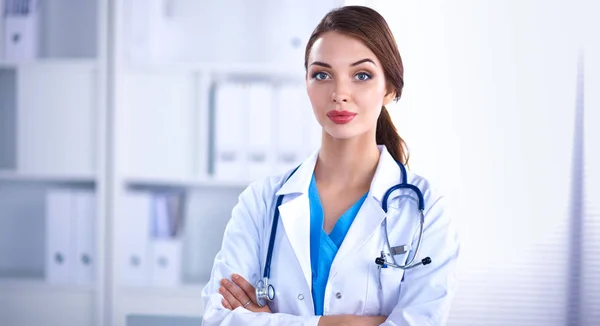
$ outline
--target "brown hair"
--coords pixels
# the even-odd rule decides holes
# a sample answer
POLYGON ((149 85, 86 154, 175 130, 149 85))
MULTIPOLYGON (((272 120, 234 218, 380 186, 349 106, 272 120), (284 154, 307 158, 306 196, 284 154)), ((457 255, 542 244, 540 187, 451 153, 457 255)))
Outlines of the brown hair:
MULTIPOLYGON (((324 33, 334 31, 357 39, 364 43, 376 56, 382 64, 388 88, 396 92, 395 101, 399 100, 401 95, 404 83, 403 78, 403 63, 395 39, 385 19, 376 11, 370 8, 362 6, 344 6, 333 10, 326 14, 312 33, 306 47, 304 67, 308 69, 308 57, 315 41, 324 33)), ((377 122, 376 133, 376 143, 385 146, 395 160, 406 165, 409 158, 407 145, 398 133, 385 106, 383 108, 377 122)))

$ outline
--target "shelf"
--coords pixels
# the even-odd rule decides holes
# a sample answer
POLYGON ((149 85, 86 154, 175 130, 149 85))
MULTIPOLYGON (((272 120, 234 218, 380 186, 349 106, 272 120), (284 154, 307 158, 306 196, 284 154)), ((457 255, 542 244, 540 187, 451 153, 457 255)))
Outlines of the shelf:
POLYGON ((186 298, 199 298, 203 289, 206 284, 191 284, 185 285, 186 284, 178 286, 121 286, 121 292, 129 296, 155 297, 155 296, 167 298, 167 297, 186 298))
POLYGON ((9 292, 26 293, 90 293, 96 290, 94 285, 60 284, 51 284, 42 279, 14 278, 0 278, 0 293, 8 294, 9 292))
POLYGON ((130 187, 137 188, 169 187, 182 188, 238 188, 242 189, 247 187, 251 183, 247 181, 224 180, 206 179, 199 178, 195 179, 173 178, 140 177, 139 177, 124 178, 125 184, 130 187))
POLYGON ((63 175, 61 174, 36 174, 26 173, 26 174, 13 171, 5 170, 0 170, 0 181, 16 182, 39 183, 57 183, 80 184, 92 184, 96 181, 94 175, 82 174, 63 175))
POLYGON ((12 61, 0 60, 0 69, 16 69, 28 67, 45 66, 68 67, 78 67, 90 69, 91 68, 95 68, 98 64, 97 60, 89 59, 36 59, 38 60, 18 61, 12 61))
POLYGON ((162 72, 185 73, 201 73, 221 75, 241 75, 262 76, 271 76, 275 75, 282 78, 298 81, 302 81, 304 76, 304 67, 300 61, 298 65, 290 66, 278 65, 262 63, 234 63, 230 64, 216 63, 140 63, 130 64, 126 66, 126 71, 133 72, 162 72))
POLYGON ((204 311, 204 305, 201 299, 201 293, 203 286, 197 285, 183 285, 183 286, 172 288, 155 288, 145 287, 137 289, 129 287, 123 288, 119 292, 120 302, 118 319, 122 320, 117 325, 126 325, 126 320, 127 316, 136 315, 163 315, 174 316, 201 317, 204 311))
POLYGON ((50 285, 43 281, 23 280, 1 280, 0 285, 0 313, 2 324, 11 325, 94 325, 93 319, 95 314, 95 301, 96 293, 91 286, 63 285, 50 285))

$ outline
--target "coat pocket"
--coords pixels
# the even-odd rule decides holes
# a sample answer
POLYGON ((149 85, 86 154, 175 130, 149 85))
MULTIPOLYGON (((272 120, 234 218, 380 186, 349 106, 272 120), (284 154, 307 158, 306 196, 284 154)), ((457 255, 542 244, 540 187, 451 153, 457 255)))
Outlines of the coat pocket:
POLYGON ((364 315, 375 316, 389 316, 397 304, 400 296, 402 279, 404 275, 404 271, 400 269, 390 267, 382 268, 374 264, 370 267, 365 308, 364 315))
POLYGON ((380 290, 381 306, 380 315, 389 316, 398 303, 402 285, 402 281, 404 276, 404 270, 398 268, 389 267, 381 269, 379 277, 381 286, 380 290))

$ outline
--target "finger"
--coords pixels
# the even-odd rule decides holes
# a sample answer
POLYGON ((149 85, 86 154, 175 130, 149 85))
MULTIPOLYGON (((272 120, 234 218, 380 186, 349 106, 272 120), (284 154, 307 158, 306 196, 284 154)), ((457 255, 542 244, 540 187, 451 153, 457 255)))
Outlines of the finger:
POLYGON ((219 289, 219 291, 224 298, 229 304, 232 310, 240 306, 241 305, 232 293, 225 287, 221 286, 219 289))
POLYGON ((236 303, 234 303, 230 300, 228 300, 231 304, 234 309, 248 302, 250 299, 242 289, 234 283, 226 279, 222 279, 222 285, 234 296, 239 305, 236 303))
POLYGON ((226 309, 233 310, 231 306, 227 300, 225 299, 223 299, 222 302, 222 304, 226 309))
POLYGON ((256 303, 255 287, 244 278, 241 276, 237 274, 233 274, 232 279, 235 284, 242 289, 249 299, 254 303, 256 303))
POLYGON ((236 284, 228 280, 224 280, 224 284, 227 289, 231 292, 240 303, 242 305, 243 305, 251 301, 249 297, 245 292, 243 289, 242 289, 236 284))

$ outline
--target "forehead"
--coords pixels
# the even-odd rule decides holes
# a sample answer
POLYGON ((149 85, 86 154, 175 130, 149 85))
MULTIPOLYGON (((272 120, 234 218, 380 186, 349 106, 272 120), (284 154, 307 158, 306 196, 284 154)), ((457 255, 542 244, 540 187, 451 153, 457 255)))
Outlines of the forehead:
POLYGON ((309 54, 308 64, 315 61, 325 62, 333 66, 336 65, 348 65, 362 59, 369 58, 376 62, 377 65, 380 66, 376 56, 361 40, 336 32, 328 32, 321 35, 314 43, 309 54))

